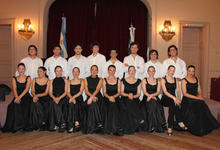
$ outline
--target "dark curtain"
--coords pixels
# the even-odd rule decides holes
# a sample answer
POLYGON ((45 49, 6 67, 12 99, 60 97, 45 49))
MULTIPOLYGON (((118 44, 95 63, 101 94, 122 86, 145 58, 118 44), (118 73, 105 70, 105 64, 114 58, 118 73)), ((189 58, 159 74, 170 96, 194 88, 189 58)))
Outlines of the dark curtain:
POLYGON ((135 41, 140 43, 140 47, 139 54, 146 59, 147 41, 148 13, 147 9, 143 3, 139 0, 56 0, 50 8, 49 13, 49 19, 47 39, 47 56, 49 57, 53 55, 52 49, 55 45, 59 44, 60 33, 63 13, 67 19, 67 31, 66 35, 68 54, 70 58, 73 54, 73 44, 80 41, 83 45, 83 55, 87 56, 91 54, 90 45, 93 42, 97 41, 101 44, 100 52, 106 56, 109 60, 109 51, 112 47, 118 49, 119 53, 119 60, 123 61, 123 58, 128 55, 128 51, 129 29, 131 21, 136 29, 135 32, 135 41), (95 3, 97 8, 95 14, 95 3))

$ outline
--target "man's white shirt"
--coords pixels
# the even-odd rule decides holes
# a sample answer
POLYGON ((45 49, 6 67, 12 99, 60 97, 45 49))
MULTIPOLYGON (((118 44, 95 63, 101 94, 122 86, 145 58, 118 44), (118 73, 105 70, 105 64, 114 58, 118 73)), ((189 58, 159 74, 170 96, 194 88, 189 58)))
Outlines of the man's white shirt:
POLYGON ((81 55, 79 59, 76 58, 76 56, 73 56, 68 59, 67 67, 68 69, 68 74, 70 81, 73 77, 72 72, 72 70, 74 67, 78 67, 80 69, 80 73, 79 78, 82 78, 83 79, 89 76, 90 72, 89 64, 87 58, 81 55))
MULTIPOLYGON (((37 57, 33 59, 32 58, 28 56, 28 57, 23 58, 20 62, 25 64, 26 72, 25 70, 25 75, 30 76, 32 80, 33 79, 35 78, 38 77, 38 73, 37 71, 40 66, 43 66, 43 62, 42 59, 41 59, 38 57, 37 57)), ((18 76, 18 71, 16 71, 16 76, 18 76)))
POLYGON ((67 74, 67 60, 64 58, 60 56, 58 58, 54 58, 54 56, 53 56, 49 58, 48 58, 45 63, 44 65, 47 70, 47 74, 50 80, 54 79, 56 77, 55 72, 54 70, 56 66, 61 66, 63 71, 63 74, 61 74, 65 77, 69 76, 67 74))
POLYGON ((149 65, 150 66, 156 67, 155 68, 155 72, 156 70, 154 77, 157 78, 161 78, 162 76, 162 69, 161 71, 162 67, 162 63, 160 63, 157 59, 156 63, 153 63, 150 59, 149 61, 145 63, 145 69, 144 67, 145 72, 144 70, 145 77, 148 77, 148 73, 147 73, 149 65))
MULTIPOLYGON (((90 67, 93 65, 97 65, 98 67, 98 76, 100 77, 104 76, 102 75, 103 73, 104 66, 106 62, 106 60, 105 56, 99 53, 95 56, 94 57, 91 53, 91 55, 87 57, 89 64, 89 69, 90 71, 90 67)), ((89 75, 91 74, 90 72, 89 75)))
MULTIPOLYGON (((130 54, 128 57, 127 55, 124 59, 123 64, 128 64, 129 66, 133 65, 134 66, 136 70, 136 74, 135 77, 141 79, 143 79, 144 75, 144 60, 141 56, 137 55, 135 58, 135 60, 130 54)), ((128 77, 128 67, 126 67, 124 66, 125 77, 128 77)))
POLYGON ((108 60, 105 65, 103 71, 103 78, 109 77, 108 76, 108 68, 110 65, 114 65, 116 68, 115 76, 121 79, 123 78, 124 68, 123 63, 118 60, 115 60, 117 61, 113 64, 111 60, 108 60))
POLYGON ((186 65, 184 61, 178 57, 177 58, 176 64, 173 59, 169 58, 163 61, 162 70, 162 76, 165 77, 163 76, 167 75, 167 70, 170 65, 176 66, 175 67, 175 72, 174 77, 182 79, 186 76, 186 65))

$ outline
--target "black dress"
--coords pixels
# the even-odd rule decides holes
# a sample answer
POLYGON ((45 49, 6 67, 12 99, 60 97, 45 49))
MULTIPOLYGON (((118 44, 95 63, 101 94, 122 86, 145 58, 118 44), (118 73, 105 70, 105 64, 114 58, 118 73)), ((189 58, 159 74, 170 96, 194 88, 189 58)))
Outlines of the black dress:
MULTIPOLYGON (((152 129, 157 132, 163 132, 163 126, 164 126, 166 122, 164 118, 161 113, 161 105, 160 100, 157 95, 157 100, 151 99, 148 102, 147 99, 148 98, 145 94, 141 102, 141 106, 143 113, 145 122, 144 125, 145 128, 144 129, 149 132, 153 131, 152 129)), ((154 85, 149 84, 147 78, 145 78, 146 82, 146 91, 150 94, 156 93, 157 91, 158 84, 158 80, 156 80, 156 84, 154 85)))
MULTIPOLYGON (((188 131, 193 134, 199 136, 203 136, 209 133, 213 130, 219 127, 217 120, 214 117, 211 113, 206 103, 202 100, 200 100, 189 98, 185 96, 183 96, 181 107, 183 117, 183 121, 186 126, 187 128, 188 126, 188 131)), ((184 78, 186 81, 186 89, 189 94, 196 96, 198 95, 198 81, 196 78, 197 82, 195 83, 190 83, 188 80, 184 78)))
MULTIPOLYGON (((134 134, 139 128, 141 124, 142 121, 143 123, 143 116, 140 109, 140 102, 139 98, 135 98, 132 100, 131 101, 128 97, 122 96, 120 102, 121 123, 125 135, 126 134, 134 134)), ((139 78, 136 82, 136 83, 133 84, 129 84, 124 78, 122 81, 124 85, 124 93, 128 93, 126 94, 133 93, 133 95, 135 95, 137 94, 138 86, 140 85, 141 81, 139 78)))
MULTIPOLYGON (((35 104, 32 99, 30 114, 30 130, 35 130, 39 129, 39 128, 44 126, 45 130, 48 128, 48 118, 49 100, 49 96, 47 95, 48 96, 39 97, 39 99, 35 104)), ((38 94, 44 93, 47 87, 47 83, 44 85, 39 85, 36 81, 34 86, 35 90, 35 93, 38 94)))
MULTIPOLYGON (((50 99, 49 116, 49 130, 53 131, 54 127, 57 126, 61 128, 62 125, 66 123, 67 119, 67 109, 68 101, 66 97, 66 96, 60 100, 58 104, 55 103, 51 97, 50 99)), ((53 87, 52 91, 54 96, 57 97, 61 96, 65 91, 65 82, 62 76, 58 78, 56 77, 53 81, 52 85, 53 87)))
MULTIPOLYGON (((105 115, 101 115, 101 109, 103 109, 103 97, 101 93, 99 91, 96 96, 98 99, 98 101, 96 102, 92 102, 91 104, 87 104, 87 102, 90 97, 88 96, 86 101, 85 102, 85 111, 83 119, 83 124, 82 129, 83 133, 87 134, 89 133, 93 133, 97 131, 98 127, 101 127, 103 122, 102 121, 102 116, 104 116, 105 115)), ((87 80, 88 86, 88 90, 90 93, 94 93, 100 80, 100 78, 98 76, 94 78, 91 77, 91 76, 86 78, 87 80)))
MULTIPOLYGON (((104 132, 110 134, 110 133, 117 134, 119 133, 121 129, 120 120, 119 104, 119 100, 120 100, 119 96, 115 98, 115 102, 110 102, 108 98, 104 97, 105 105, 106 108, 104 120, 104 132)), ((118 93, 118 79, 119 81, 118 77, 117 80, 116 84, 113 85, 108 83, 106 78, 105 77, 106 87, 106 93, 110 96, 112 96, 118 93)))
MULTIPOLYGON (((169 107, 169 111, 168 112, 169 116, 168 117, 168 128, 173 128, 174 126, 174 116, 177 122, 182 122, 182 118, 180 108, 180 106, 176 106, 173 100, 174 99, 172 99, 164 94, 163 95, 161 99, 161 104, 166 107, 169 107)), ((167 90, 167 92, 176 97, 175 90, 176 92, 176 78, 174 78, 174 83, 169 83, 166 78, 167 77, 164 77, 165 83, 166 81, 165 85, 167 90)))
MULTIPOLYGON (((6 123, 5 124, 2 130, 4 132, 15 132, 22 129, 24 130, 28 127, 28 123, 30 110, 30 104, 32 99, 28 91, 21 99, 21 100, 20 104, 14 103, 15 97, 12 101, 8 106, 7 111, 6 123)), ((16 77, 13 78, 16 80, 16 90, 18 95, 19 95, 25 90, 27 82, 27 80, 29 77, 28 75, 26 78, 26 81, 23 83, 18 82, 16 77)))
MULTIPOLYGON (((76 104, 72 103, 69 103, 68 106, 68 126, 67 124, 68 130, 74 127, 76 121, 78 121, 80 125, 81 124, 83 117, 83 98, 81 94, 80 96, 79 96, 74 100, 76 100, 76 104)), ((70 83, 70 92, 71 96, 73 96, 79 92, 80 92, 81 84, 71 85, 70 83)))

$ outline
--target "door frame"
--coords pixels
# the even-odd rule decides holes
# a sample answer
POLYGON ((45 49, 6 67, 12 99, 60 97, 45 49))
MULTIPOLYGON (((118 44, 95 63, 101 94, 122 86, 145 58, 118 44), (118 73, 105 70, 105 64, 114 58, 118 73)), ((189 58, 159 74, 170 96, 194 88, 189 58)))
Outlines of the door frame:
POLYGON ((199 27, 202 29, 201 32, 201 36, 203 43, 202 41, 203 54, 205 55, 200 55, 200 63, 202 63, 202 66, 200 66, 200 82, 202 90, 202 93, 204 97, 208 97, 209 93, 208 89, 209 81, 209 39, 209 33, 210 27, 209 23, 205 22, 201 22, 185 21, 180 21, 179 29, 179 45, 180 49, 179 52, 179 56, 182 57, 183 55, 182 47, 183 37, 183 28, 186 27, 199 27), (201 61, 202 60, 204 61, 201 61))
POLYGON ((15 39, 15 20, 14 18, 10 18, 8 19, 0 19, 0 25, 10 25, 11 27, 11 66, 12 64, 11 69, 11 76, 15 75, 14 74, 15 69, 16 71, 15 58, 15 46, 14 48, 15 43, 14 45, 15 39))

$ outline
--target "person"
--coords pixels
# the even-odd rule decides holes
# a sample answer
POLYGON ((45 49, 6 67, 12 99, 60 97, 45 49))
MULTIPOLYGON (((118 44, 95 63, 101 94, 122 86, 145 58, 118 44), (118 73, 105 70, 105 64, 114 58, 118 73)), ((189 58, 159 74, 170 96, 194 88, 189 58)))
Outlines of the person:
POLYGON ((206 135, 212 131, 213 130, 219 127, 217 120, 214 117, 211 113, 207 105, 204 100, 205 100, 202 96, 202 94, 200 84, 198 79, 195 75, 195 66, 191 65, 190 64, 187 68, 187 76, 182 80, 182 84, 183 96, 181 107, 183 117, 183 121, 184 123, 187 127, 189 132, 193 134, 193 135, 202 136, 206 135))
POLYGON ((12 89, 14 96, 14 98, 10 104, 8 105, 7 112, 6 122, 2 130, 4 132, 16 132, 20 130, 24 130, 27 128, 28 124, 29 115, 31 98, 29 91, 28 93, 31 83, 31 79, 30 77, 25 75, 25 67, 24 63, 19 63, 17 67, 17 70, 19 75, 16 78, 15 75, 12 79, 12 89))
POLYGON ((173 133, 172 130, 174 127, 174 117, 175 117, 178 124, 183 130, 187 130, 187 128, 182 121, 182 118, 180 110, 180 103, 181 105, 180 96, 180 91, 179 84, 178 80, 174 77, 173 77, 175 73, 175 67, 172 65, 171 64, 168 68, 167 72, 167 76, 166 76, 161 80, 161 84, 163 92, 164 93, 161 99, 161 104, 166 107, 170 107, 169 108, 168 114, 169 112, 168 121, 168 130, 167 132, 169 136, 172 136, 173 133), (174 92, 177 91, 176 93, 174 92))
POLYGON ((100 48, 100 44, 97 42, 93 42, 95 43, 92 43, 90 47, 92 51, 92 54, 87 58, 90 66, 90 69, 92 65, 96 65, 98 66, 99 74, 98 72, 98 77, 103 77, 103 72, 104 66, 106 62, 106 60, 105 56, 99 53, 100 48))
POLYGON ((62 75, 63 71, 61 66, 56 66, 54 71, 56 75, 56 77, 52 80, 50 80, 49 85, 49 95, 51 99, 50 101, 49 114, 49 130, 51 131, 55 131, 59 129, 59 132, 64 132, 66 128, 67 114, 67 107, 68 101, 66 97, 67 89, 67 82, 66 78, 62 77, 62 75))
POLYGON ((162 78, 162 74, 161 72, 162 68, 162 64, 160 63, 158 59, 159 55, 157 50, 153 49, 151 50, 150 50, 149 54, 150 60, 145 63, 145 69, 144 67, 145 71, 145 76, 148 77, 149 73, 148 75, 148 70, 149 66, 153 66, 155 69, 155 73, 154 77, 159 80, 162 78))
POLYGON ((91 133, 96 133, 103 132, 103 126, 102 113, 103 97, 100 91, 102 85, 103 79, 98 77, 98 66, 96 65, 92 65, 91 68, 91 76, 88 77, 84 79, 85 87, 85 93, 87 94, 87 98, 85 102, 86 103, 84 116, 83 123, 82 131, 86 134, 91 133))
POLYGON ((135 78, 140 79, 142 79, 144 75, 144 60, 141 56, 140 57, 137 53, 139 49, 139 44, 135 42, 131 43, 130 46, 131 53, 130 55, 125 57, 123 62, 124 66, 125 77, 128 77, 129 76, 128 71, 128 67, 132 65, 133 66, 135 67, 136 73, 135 78))
MULTIPOLYGON (((25 65, 26 70, 25 73, 26 76, 30 76, 32 80, 33 79, 35 78, 38 77, 38 72, 37 74, 38 67, 43 66, 43 62, 41 58, 37 57, 37 47, 34 45, 29 45, 28 50, 28 56, 24 58, 20 61, 20 63, 24 63, 25 65)), ((20 75, 19 74, 17 70, 16 72, 16 76, 20 75)))
POLYGON ((175 69, 174 77, 179 81, 185 77, 186 75, 186 65, 184 61, 178 57, 178 48, 174 45, 172 45, 168 47, 168 56, 169 58, 163 61, 162 70, 162 77, 166 76, 167 74, 167 70, 170 65, 172 65, 176 68, 175 69))
POLYGON ((104 132, 108 134, 112 134, 111 133, 115 135, 122 136, 123 134, 120 121, 119 103, 120 97, 120 88, 121 82, 119 78, 115 76, 116 68, 114 65, 109 65, 108 68, 108 77, 103 79, 103 89, 104 99, 106 107, 105 116, 103 119, 104 119, 104 132))
POLYGON ((47 70, 47 74, 49 78, 49 80, 53 80, 56 76, 55 72, 54 71, 55 67, 57 66, 61 66, 62 68, 62 76, 67 78, 68 74, 67 76, 67 63, 66 59, 60 56, 61 52, 61 48, 58 44, 58 46, 54 46, 54 47, 53 51, 54 55, 48 58, 45 62, 44 66, 47 70))
POLYGON ((73 79, 72 80, 68 80, 67 93, 68 98, 69 96, 68 112, 68 116, 67 123, 68 121, 67 128, 67 132, 70 133, 80 131, 80 126, 82 122, 83 116, 83 99, 82 94, 84 90, 84 80, 79 78, 80 74, 80 70, 78 67, 74 67, 72 71, 73 77, 73 79))
POLYGON ((163 128, 166 123, 165 118, 166 117, 162 116, 161 109, 162 105, 161 107, 160 98, 159 100, 158 96, 160 93, 161 89, 161 85, 159 80, 154 77, 155 75, 156 70, 154 66, 149 66, 148 69, 147 74, 148 72, 148 77, 143 79, 141 84, 144 95, 143 99, 141 102, 141 107, 144 115, 145 123, 144 131, 145 130, 149 132, 164 132, 164 130, 163 128))
POLYGON ((129 76, 123 79, 121 85, 121 94, 120 109, 122 126, 124 134, 133 134, 137 131, 138 131, 140 127, 144 122, 142 113, 141 113, 139 105, 140 101, 139 99, 141 90, 141 80, 135 78, 136 70, 134 66, 129 66, 128 68, 128 72, 129 76))
POLYGON ((110 52, 110 56, 111 56, 110 60, 107 61, 104 67, 103 74, 103 78, 107 78, 109 76, 108 72, 108 68, 110 65, 114 65, 116 68, 115 77, 120 78, 118 79, 122 79, 123 77, 123 63, 121 62, 117 59, 118 53, 117 49, 111 49, 110 52))
POLYGON ((75 55, 69 58, 68 61, 67 65, 68 71, 68 76, 70 81, 71 79, 72 81, 73 77, 72 71, 74 67, 78 67, 80 71, 79 78, 82 78, 83 79, 89 76, 90 73, 89 68, 89 64, 87 58, 85 57, 81 54, 83 50, 82 48, 82 44, 80 43, 75 43, 74 46, 74 51, 75 55))
POLYGON ((29 129, 32 130, 36 130, 41 129, 39 130, 44 131, 48 129, 48 117, 49 99, 48 93, 49 89, 49 81, 46 75, 46 68, 42 66, 38 68, 38 77, 33 79, 32 84, 32 93, 33 97, 31 105, 30 116, 29 124, 30 122, 29 129))

